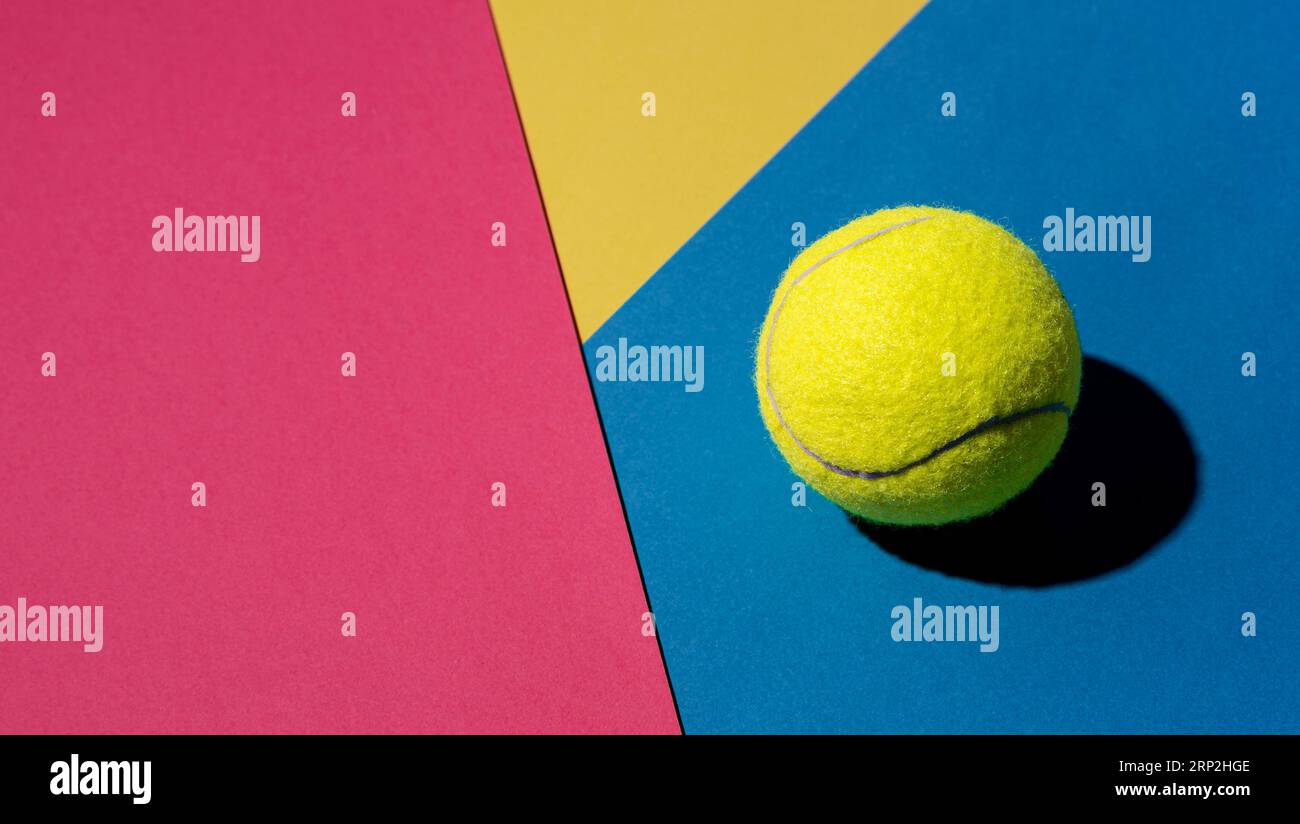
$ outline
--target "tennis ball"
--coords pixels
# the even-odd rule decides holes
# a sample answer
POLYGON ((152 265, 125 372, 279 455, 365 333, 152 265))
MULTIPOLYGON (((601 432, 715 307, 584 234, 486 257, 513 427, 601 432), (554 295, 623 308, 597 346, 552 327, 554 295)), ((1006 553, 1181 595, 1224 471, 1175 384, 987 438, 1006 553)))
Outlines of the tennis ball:
POLYGON ((988 514, 1028 487, 1059 451, 1081 388, 1081 352, 1073 316, 1057 285, 1034 252, 1006 230, 974 214, 933 207, 906 206, 863 216, 820 238, 795 258, 777 287, 757 344, 755 381, 762 417, 779 450, 797 474, 837 505, 868 520, 897 524, 939 524, 988 514))

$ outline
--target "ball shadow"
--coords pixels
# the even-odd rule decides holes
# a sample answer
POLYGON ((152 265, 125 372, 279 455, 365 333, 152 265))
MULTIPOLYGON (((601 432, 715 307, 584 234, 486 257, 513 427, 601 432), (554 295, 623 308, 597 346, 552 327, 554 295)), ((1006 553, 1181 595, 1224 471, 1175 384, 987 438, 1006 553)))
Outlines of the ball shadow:
POLYGON ((1119 367, 1089 356, 1084 362, 1081 397, 1061 451, 1032 487, 993 514, 970 521, 936 527, 900 527, 871 523, 850 515, 858 529, 880 548, 912 564, 954 576, 989 583, 1029 587, 1042 587, 1096 577, 1126 566, 1148 552, 1173 531, 1189 511, 1197 491, 1197 460, 1189 437, 1177 414, 1144 382, 1119 367), (1093 484, 1105 483, 1106 506, 1093 506, 1093 484))

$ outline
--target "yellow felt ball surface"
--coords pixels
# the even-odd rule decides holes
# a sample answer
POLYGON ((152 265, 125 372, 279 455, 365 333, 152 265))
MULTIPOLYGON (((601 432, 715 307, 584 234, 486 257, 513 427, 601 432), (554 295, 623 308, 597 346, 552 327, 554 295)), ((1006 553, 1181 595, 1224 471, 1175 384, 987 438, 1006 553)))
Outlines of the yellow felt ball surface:
POLYGON ((796 473, 841 507, 870 520, 900 524, 938 524, 988 514, 1028 487, 1054 457, 1064 439, 1080 391, 1081 353, 1073 316, 1056 283, 1032 250, 1002 227, 968 212, 910 206, 883 210, 855 220, 817 240, 796 257, 777 287, 757 345, 755 381, 763 420, 777 446, 796 473))

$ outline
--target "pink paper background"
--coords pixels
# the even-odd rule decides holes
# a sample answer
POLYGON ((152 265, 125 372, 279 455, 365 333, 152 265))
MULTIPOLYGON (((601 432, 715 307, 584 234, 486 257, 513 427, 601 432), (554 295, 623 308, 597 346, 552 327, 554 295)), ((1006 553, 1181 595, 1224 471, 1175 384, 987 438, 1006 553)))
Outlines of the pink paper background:
POLYGON ((0 603, 104 604, 105 650, 89 655, 78 644, 0 643, 0 732, 161 732, 678 731, 656 641, 640 632, 645 602, 486 3, 10 3, 0 4, 0 225, 0 603), (189 214, 261 214, 262 261, 248 265, 232 253, 154 253, 150 220, 179 206, 189 214), (341 92, 357 92, 359 117, 340 117, 341 92), (508 484, 509 508, 491 509, 489 486, 508 484), (359 637, 340 636, 340 613, 357 612, 359 637), (357 352, 358 377, 340 377, 341 352, 357 352), (58 117, 40 117, 41 92, 58 94, 58 117), (488 244, 493 221, 508 224, 508 247, 488 244), (40 376, 41 353, 57 353, 58 377, 40 376), (207 483, 208 507, 192 508, 190 484, 207 483))

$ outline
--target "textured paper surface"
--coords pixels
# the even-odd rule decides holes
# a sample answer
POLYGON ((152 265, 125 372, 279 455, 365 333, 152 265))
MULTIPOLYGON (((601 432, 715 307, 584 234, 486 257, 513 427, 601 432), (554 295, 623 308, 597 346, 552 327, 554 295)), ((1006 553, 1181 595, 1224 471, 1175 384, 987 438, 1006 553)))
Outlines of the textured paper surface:
MULTIPOLYGON (((1286 99, 1300 64, 1287 36, 1297 22, 1290 6, 1242 13, 1232 7, 1102 3, 1083 6, 938 2, 927 7, 586 344, 590 359, 605 344, 702 345, 707 353, 705 391, 688 395, 679 384, 600 383, 598 396, 686 731, 780 731, 1296 732, 1299 625, 1296 546, 1295 323, 1294 233, 1297 111, 1286 99), (1153 252, 1145 264, 1118 253, 1044 254, 1075 314, 1085 355, 1122 369, 1168 403, 1185 428, 1200 471, 1195 501, 1172 535, 1132 563, 1105 575, 1036 589, 941 575, 882 550, 831 504, 810 491, 806 509, 791 506, 793 476, 763 429, 753 383, 754 347, 773 289, 795 253, 788 226, 803 220, 811 240, 861 214, 906 202, 950 204, 1000 221, 1040 251, 1044 217, 1066 213, 1151 215, 1153 252), (931 605, 1000 605, 1001 647, 989 655, 968 644, 910 644, 891 641, 891 610, 919 598, 931 605), (1258 117, 1241 117, 1242 93, 1258 95, 1258 117), (1259 357, 1258 377, 1241 376, 1243 351, 1259 357), (944 91, 957 94, 957 117, 940 116, 944 91), (1242 637, 1242 614, 1258 615, 1258 637, 1242 637)), ((1170 437, 1169 421, 1133 440, 1126 435, 1146 414, 1114 369, 1085 362, 1079 412, 1108 424, 1087 434, 1104 460, 1062 495, 1087 505, 1094 481, 1110 481, 1106 531, 1122 542, 1147 519, 1168 489, 1120 482, 1162 472, 1154 445, 1170 437)), ((1063 567, 1111 550, 1106 541, 1075 547, 1027 522, 1005 536, 1034 557, 1056 553, 1063 567)), ((1008 544, 967 542, 932 549, 983 555, 994 568, 1008 544)))
POLYGON ((676 731, 676 722, 655 639, 641 634, 644 599, 486 2, 370 6, 352 3, 90 4, 5 3, 0 10, 0 144, 6 149, 0 215, 0 603, 103 604, 105 649, 91 655, 70 644, 0 643, 0 730, 7 732, 155 732, 676 731), (151 219, 178 206, 193 214, 260 214, 261 261, 241 264, 232 254, 153 252, 151 219), (490 507, 490 484, 506 482, 508 507, 490 507), (342 92, 356 92, 358 117, 340 117, 342 92), (57 117, 40 117, 40 95, 57 93, 57 117), (341 353, 357 353, 357 377, 340 376, 341 353), (342 612, 356 612, 358 637, 341 637, 342 612), (192 482, 207 484, 207 507, 190 506, 192 482), (44 351, 57 353, 57 377, 40 376, 44 351), (491 225, 506 223, 508 246, 490 246, 491 225))
POLYGON ((784 0, 657 0, 651 3, 598 0, 493 0, 492 5, 581 334, 587 339, 866 62, 917 12, 923 0, 822 0, 812 5, 784 0), (655 116, 642 116, 642 95, 655 94, 655 116))

